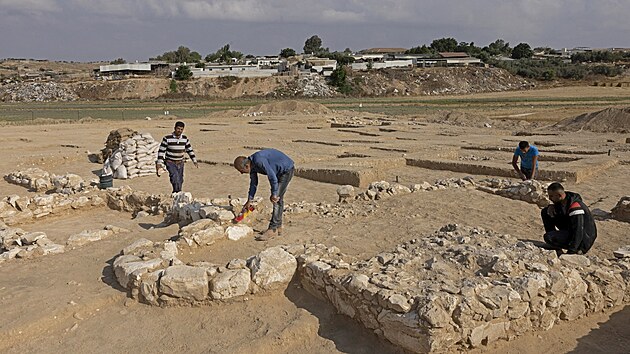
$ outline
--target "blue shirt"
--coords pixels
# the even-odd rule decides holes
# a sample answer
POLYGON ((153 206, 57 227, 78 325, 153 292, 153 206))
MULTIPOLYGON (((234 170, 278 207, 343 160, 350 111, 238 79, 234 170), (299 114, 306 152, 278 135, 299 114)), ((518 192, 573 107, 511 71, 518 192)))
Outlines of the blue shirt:
POLYGON ((268 177, 271 188, 271 195, 278 195, 278 176, 283 174, 294 168, 294 163, 286 154, 274 149, 265 149, 255 153, 247 158, 251 161, 250 180, 250 184, 248 197, 251 201, 256 193, 258 182, 258 172, 268 177))
MULTIPOLYGON (((519 156, 521 160, 521 164, 520 165, 522 170, 524 168, 530 170, 532 167, 532 163, 534 156, 539 156, 539 151, 535 146, 531 145, 530 145, 529 149, 526 154, 522 152, 518 146, 514 152, 514 156, 519 156)), ((536 161, 536 168, 538 168, 538 161, 536 161)))

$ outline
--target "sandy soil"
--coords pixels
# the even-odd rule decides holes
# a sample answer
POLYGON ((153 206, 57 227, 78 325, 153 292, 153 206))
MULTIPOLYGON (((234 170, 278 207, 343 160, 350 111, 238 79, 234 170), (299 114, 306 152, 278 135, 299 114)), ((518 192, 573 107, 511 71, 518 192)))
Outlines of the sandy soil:
MULTIPOLYGON (((161 217, 133 219, 131 215, 102 208, 46 218, 19 226, 28 231, 45 231, 53 241, 62 243, 70 234, 111 224, 127 228, 130 232, 56 255, 26 260, 11 260, 0 265, 0 351, 10 353, 35 352, 132 352, 285 353, 301 351, 312 353, 397 353, 397 349, 309 294, 293 281, 286 290, 204 307, 158 308, 140 304, 129 298, 116 283, 110 265, 121 249, 140 237, 161 241, 177 235, 178 226, 158 227, 161 217)), ((186 131, 202 163, 198 169, 187 164, 184 188, 199 197, 245 196, 249 180, 227 165, 236 155, 252 153, 255 147, 275 147, 288 153, 299 164, 340 164, 336 156, 345 152, 364 153, 376 157, 400 157, 402 153, 370 149, 370 144, 344 141, 362 139, 380 141, 379 146, 405 148, 412 154, 434 155, 437 150, 457 149, 464 145, 515 145, 518 140, 509 129, 463 127, 430 123, 412 130, 407 116, 397 117, 390 127, 398 131, 382 132, 376 127, 361 128, 379 136, 367 137, 330 128, 327 118, 348 118, 342 111, 326 116, 281 115, 250 124, 256 118, 216 115, 187 121, 186 131), (293 140, 341 142, 342 146, 297 142, 293 140)), ((207 260, 217 263, 246 257, 275 244, 314 242, 338 246, 345 254, 368 258, 395 245, 453 222, 509 233, 523 240, 541 240, 542 227, 537 206, 477 191, 452 189, 407 195, 379 201, 377 211, 368 217, 324 218, 313 215, 286 214, 286 235, 267 242, 242 240, 237 243, 226 241, 187 254, 182 258, 207 260)), ((87 180, 94 179, 100 166, 89 162, 86 154, 101 149, 110 130, 122 127, 109 121, 82 124, 7 126, 0 131, 0 138, 13 149, 4 152, 0 161, 1 175, 33 165, 54 173, 77 173, 87 180)), ((475 353, 627 353, 630 346, 630 305, 568 323, 559 323, 548 332, 533 332, 509 342, 502 341, 471 351, 475 353)), ((565 185, 567 189, 581 193, 591 208, 610 210, 621 196, 628 194, 630 165, 620 164, 584 182, 565 185)), ((615 155, 628 162, 626 135, 582 132, 570 135, 559 132, 557 136, 539 136, 531 138, 591 149, 616 148, 615 155)), ((335 203, 337 186, 295 177, 290 186, 286 202, 299 201, 335 203)), ((591 253, 608 258, 621 245, 628 244, 629 224, 612 220, 598 221, 599 237, 591 253)), ((389 170, 387 179, 410 183, 432 182, 440 178, 461 177, 465 174, 410 167, 389 170)), ((168 177, 151 176, 125 181, 114 180, 115 186, 125 185, 155 193, 169 193, 168 177)), ((156 139, 171 131, 170 121, 128 121, 124 126, 152 134, 156 139)), ((0 195, 34 195, 26 189, 0 181, 0 195)), ((564 94, 560 89, 514 93, 514 97, 547 97, 564 94)), ((264 229, 268 215, 258 215, 250 221, 256 230, 264 229)), ((510 163, 510 153, 488 153, 494 160, 510 163)), ((267 198, 268 183, 261 179, 259 195, 267 198)), ((545 115, 544 103, 532 102, 539 115, 545 115)), ((527 113, 520 107, 508 112, 513 115, 527 113)), ((606 89, 596 88, 601 95, 612 96, 606 89)), ((511 97, 505 93, 478 97, 511 97)), ((460 151, 462 155, 478 152, 460 151)))

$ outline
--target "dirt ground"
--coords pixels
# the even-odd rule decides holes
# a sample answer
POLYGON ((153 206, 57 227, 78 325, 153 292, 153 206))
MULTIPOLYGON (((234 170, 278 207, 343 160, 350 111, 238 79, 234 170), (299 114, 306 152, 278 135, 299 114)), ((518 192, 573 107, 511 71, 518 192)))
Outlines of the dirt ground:
MULTIPOLYGON (((99 208, 44 218, 18 226, 28 231, 43 231, 57 244, 85 229, 97 229, 111 223, 131 231, 60 254, 24 260, 16 259, 0 264, 0 351, 10 353, 92 352, 97 353, 126 352, 285 353, 302 351, 312 353, 398 353, 397 349, 347 317, 337 314, 332 306, 315 298, 293 281, 285 290, 202 307, 157 308, 139 303, 129 297, 116 282, 110 265, 121 249, 141 237, 160 242, 177 235, 178 226, 159 227, 162 217, 154 216, 133 219, 131 214, 99 208)), ((373 157, 394 158, 404 154, 429 157, 447 150, 458 151, 459 156, 481 154, 506 165, 512 160, 509 152, 460 151, 461 146, 515 146, 521 138, 503 125, 501 129, 458 126, 434 123, 412 124, 420 115, 388 117, 390 131, 381 131, 379 126, 368 126, 360 130, 378 135, 364 136, 330 127, 329 119, 346 120, 361 119, 360 112, 335 112, 325 115, 236 116, 224 113, 187 121, 186 131, 201 162, 198 169, 187 163, 184 189, 197 197, 246 196, 249 180, 228 165, 237 155, 253 153, 258 147, 274 147, 286 152, 299 165, 330 166, 347 163, 336 156, 346 153, 366 154, 373 157), (404 150, 408 153, 370 148, 376 146, 404 150)), ((537 206, 474 190, 449 189, 404 195, 378 201, 376 211, 366 217, 326 218, 315 215, 287 214, 285 235, 262 243, 252 239, 220 242, 181 257, 223 263, 235 258, 245 258, 273 245, 311 242, 337 246, 343 253, 365 259, 407 240, 431 232, 450 222, 512 234, 522 240, 541 240, 543 230, 537 206)), ((0 132, 0 137, 7 147, 0 160, 0 175, 35 166, 55 174, 76 173, 88 181, 95 178, 100 166, 89 162, 87 155, 102 148, 109 131, 123 126, 152 134, 156 140, 171 131, 173 122, 156 120, 116 122, 100 121, 82 124, 4 126, 0 132)), ((627 353, 630 346, 630 305, 570 322, 558 323, 548 332, 532 332, 511 341, 501 341, 470 351, 474 353, 627 353)), ((579 184, 565 183, 566 189, 580 193, 590 207, 609 211, 629 190, 630 158, 626 134, 580 132, 568 134, 544 129, 528 139, 587 149, 609 150, 622 162, 579 184)), ((573 113, 575 108, 547 104, 545 97, 612 97, 630 93, 614 88, 571 88, 564 92, 560 89, 480 95, 474 97, 533 99, 526 105, 485 111, 485 117, 514 115, 527 122, 527 112, 536 111, 536 121, 559 121, 567 114, 555 115, 565 109, 573 113)), ((294 177, 286 197, 286 203, 302 201, 336 203, 336 185, 294 177)), ((598 221, 599 236, 591 253, 609 259, 616 248, 628 244, 629 224, 612 220, 598 221)), ((386 180, 408 184, 462 176, 467 174, 407 166, 388 170, 386 180)), ((148 176, 114 183, 153 193, 170 193, 168 177, 148 176)), ((0 195, 35 195, 22 187, 0 180, 0 195)), ((250 221, 255 230, 263 231, 268 215, 257 215, 250 221)), ((268 198, 268 181, 261 179, 258 195, 268 198)), ((484 109, 477 107, 473 110, 476 115, 484 109)), ((373 114, 367 121, 378 122, 373 114)))

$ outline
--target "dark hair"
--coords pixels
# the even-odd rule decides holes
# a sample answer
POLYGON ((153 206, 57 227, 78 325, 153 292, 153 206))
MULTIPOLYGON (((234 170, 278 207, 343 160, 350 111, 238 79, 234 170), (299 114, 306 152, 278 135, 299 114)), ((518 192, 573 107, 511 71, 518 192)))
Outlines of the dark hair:
POLYGON ((522 150, 530 146, 528 142, 526 141, 522 141, 520 142, 519 142, 518 146, 520 147, 518 148, 522 150))
POLYGON ((552 183, 547 187, 548 192, 549 191, 560 192, 564 192, 564 188, 560 183, 556 182, 552 183))
POLYGON ((185 123, 181 121, 178 121, 175 123, 175 127, 183 127, 181 128, 185 127, 185 123))

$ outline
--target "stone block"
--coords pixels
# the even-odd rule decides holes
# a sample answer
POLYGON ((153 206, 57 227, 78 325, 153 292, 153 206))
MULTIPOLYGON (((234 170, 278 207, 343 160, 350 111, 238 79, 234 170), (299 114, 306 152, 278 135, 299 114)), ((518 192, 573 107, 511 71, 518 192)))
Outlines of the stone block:
POLYGON ((297 261, 294 256, 284 250, 280 247, 272 247, 261 252, 248 260, 248 267, 251 269, 252 281, 262 289, 268 289, 278 285, 286 284, 292 279, 297 267, 297 261))
POLYGON ((178 265, 172 266, 165 269, 164 273, 159 282, 159 291, 164 294, 183 299, 200 301, 206 299, 209 290, 207 273, 205 268, 178 265))
POLYGON ((213 299, 219 300, 223 300, 247 294, 250 288, 251 278, 249 269, 240 269, 236 270, 226 270, 217 274, 210 282, 210 293, 213 299))
POLYGON ((137 250, 142 249, 148 249, 153 247, 153 241, 143 238, 137 240, 122 250, 123 255, 125 255, 134 254, 137 250))
POLYGON ((139 274, 152 271, 163 265, 162 264, 163 260, 159 258, 152 259, 147 261, 141 261, 139 257, 128 255, 125 255, 118 257, 114 263, 114 271, 117 279, 120 285, 125 288, 128 288, 132 273, 139 274))
POLYGON ((244 224, 240 224, 238 225, 228 226, 225 231, 227 238, 231 240, 236 241, 242 238, 252 236, 254 232, 254 230, 249 226, 244 224))

